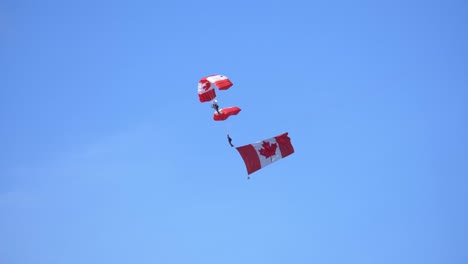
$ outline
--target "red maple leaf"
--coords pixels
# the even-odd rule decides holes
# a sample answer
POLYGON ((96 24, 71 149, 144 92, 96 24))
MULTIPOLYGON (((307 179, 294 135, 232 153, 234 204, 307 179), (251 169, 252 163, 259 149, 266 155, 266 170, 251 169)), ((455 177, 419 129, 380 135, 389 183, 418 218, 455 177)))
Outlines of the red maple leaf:
POLYGON ((204 89, 206 91, 209 89, 211 85, 209 81, 205 80, 203 80, 201 81, 202 85, 202 89, 204 89))
POLYGON ((262 146, 263 148, 259 150, 259 153, 264 156, 266 157, 264 158, 269 158, 275 155, 276 153, 277 145, 276 143, 272 144, 270 144, 270 142, 263 141, 262 146))

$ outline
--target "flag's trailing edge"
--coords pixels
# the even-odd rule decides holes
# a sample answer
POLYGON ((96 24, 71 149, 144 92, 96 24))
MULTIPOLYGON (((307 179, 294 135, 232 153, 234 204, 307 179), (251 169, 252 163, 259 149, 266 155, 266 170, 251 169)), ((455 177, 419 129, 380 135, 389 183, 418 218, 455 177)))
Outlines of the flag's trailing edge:
POLYGON ((251 144, 245 145, 237 148, 244 161, 248 174, 250 174, 278 160, 288 156, 294 153, 294 149, 291 143, 291 140, 288 135, 288 132, 272 138, 266 139, 262 141, 251 144))

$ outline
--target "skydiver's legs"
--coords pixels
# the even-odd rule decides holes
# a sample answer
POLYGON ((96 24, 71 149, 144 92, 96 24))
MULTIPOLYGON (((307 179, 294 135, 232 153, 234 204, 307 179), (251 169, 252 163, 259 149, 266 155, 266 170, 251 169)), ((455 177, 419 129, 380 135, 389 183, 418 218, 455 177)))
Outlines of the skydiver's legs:
POLYGON ((229 143, 231 147, 234 147, 233 143, 232 145, 232 140, 229 135, 228 133, 227 138, 229 143))

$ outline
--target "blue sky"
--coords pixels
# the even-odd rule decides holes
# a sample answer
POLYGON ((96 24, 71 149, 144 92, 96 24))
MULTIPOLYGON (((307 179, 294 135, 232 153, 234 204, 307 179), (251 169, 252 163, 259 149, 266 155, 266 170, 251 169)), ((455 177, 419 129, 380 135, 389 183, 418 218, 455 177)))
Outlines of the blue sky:
POLYGON ((341 1, 88 1, 5 1, 0 2, 0 146, 0 264, 150 263, 373 263, 468 263, 468 221, 468 160, 467 119, 468 4, 464 1, 341 1), (253 174, 249 181, 241 156, 225 141, 228 130, 237 146, 289 132, 296 153, 253 174), (225 122, 212 122, 212 108, 198 101, 196 91, 199 78, 216 73, 230 76, 235 86, 218 94, 220 107, 236 105, 243 111, 225 122))

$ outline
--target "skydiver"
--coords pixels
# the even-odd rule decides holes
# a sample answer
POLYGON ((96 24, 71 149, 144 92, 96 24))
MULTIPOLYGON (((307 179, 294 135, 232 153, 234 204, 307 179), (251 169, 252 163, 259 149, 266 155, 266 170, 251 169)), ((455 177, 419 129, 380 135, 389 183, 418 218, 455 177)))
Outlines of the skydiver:
POLYGON ((217 100, 214 100, 212 103, 212 108, 214 108, 216 110, 217 114, 221 114, 219 110, 219 105, 217 104, 217 100))
POLYGON ((234 147, 233 143, 232 145, 232 140, 229 135, 230 134, 227 134, 227 138, 229 143, 231 147, 234 147))

